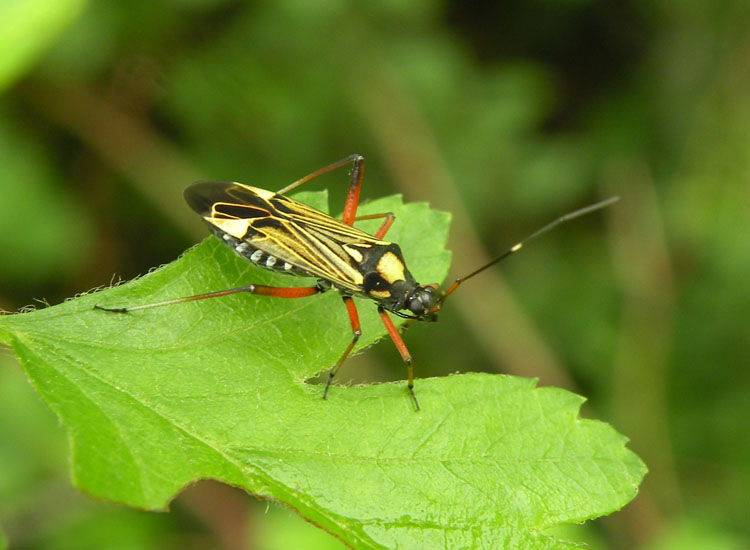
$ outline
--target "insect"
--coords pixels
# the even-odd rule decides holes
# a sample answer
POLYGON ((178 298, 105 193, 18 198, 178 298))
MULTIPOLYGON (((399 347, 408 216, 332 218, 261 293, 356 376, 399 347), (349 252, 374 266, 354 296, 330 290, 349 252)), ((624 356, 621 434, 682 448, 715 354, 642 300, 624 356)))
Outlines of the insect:
POLYGON ((275 192, 236 183, 203 180, 190 186, 183 192, 188 205, 205 220, 214 235, 241 257, 264 269, 317 279, 316 285, 300 287, 278 287, 250 284, 244 286, 137 306, 114 308, 95 305, 98 310, 121 313, 241 293, 281 298, 303 298, 334 289, 341 295, 351 325, 352 339, 329 372, 323 395, 325 400, 335 375, 358 341, 361 329, 353 296, 369 298, 376 302, 380 318, 406 366, 408 378, 407 389, 417 411, 420 407, 414 391, 412 358, 389 314, 416 321, 435 321, 445 299, 464 282, 521 249, 524 244, 562 223, 608 206, 617 201, 619 197, 612 197, 561 216, 515 244, 498 257, 467 275, 456 279, 445 291, 440 291, 437 284, 418 284, 408 269, 399 246, 383 239, 396 218, 391 212, 356 217, 365 158, 355 154, 318 170, 275 192), (311 179, 349 164, 353 165, 342 218, 338 220, 284 195, 311 179), (353 227, 354 221, 383 218, 383 222, 373 236, 353 227))

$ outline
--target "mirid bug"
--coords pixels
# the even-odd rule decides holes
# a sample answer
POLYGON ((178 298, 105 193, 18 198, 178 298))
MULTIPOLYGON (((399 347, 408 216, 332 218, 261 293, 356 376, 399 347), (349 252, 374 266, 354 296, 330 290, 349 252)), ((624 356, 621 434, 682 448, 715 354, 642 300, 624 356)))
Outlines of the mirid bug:
POLYGON ((613 197, 563 215, 518 242, 492 261, 456 280, 445 291, 440 291, 437 284, 419 284, 409 272, 398 244, 382 240, 396 218, 392 212, 356 217, 363 172, 363 157, 355 154, 318 170, 275 192, 236 183, 203 180, 190 186, 183 192, 188 205, 205 220, 214 235, 241 257, 262 268, 297 276, 317 278, 316 285, 303 287, 274 287, 254 284, 137 306, 113 308, 94 305, 94 309, 122 313, 245 292, 251 294, 282 298, 303 298, 335 288, 342 297, 352 330, 352 339, 330 370, 322 398, 327 397, 333 378, 359 339, 361 330, 353 295, 374 300, 385 328, 406 365, 408 377, 407 388, 417 411, 419 406, 414 390, 412 358, 388 314, 416 321, 435 321, 445 299, 464 282, 516 252, 526 243, 560 224, 610 205, 619 199, 613 197), (311 179, 353 162, 343 215, 340 221, 284 195, 311 179), (380 218, 384 220, 373 236, 353 227, 354 221, 380 218))

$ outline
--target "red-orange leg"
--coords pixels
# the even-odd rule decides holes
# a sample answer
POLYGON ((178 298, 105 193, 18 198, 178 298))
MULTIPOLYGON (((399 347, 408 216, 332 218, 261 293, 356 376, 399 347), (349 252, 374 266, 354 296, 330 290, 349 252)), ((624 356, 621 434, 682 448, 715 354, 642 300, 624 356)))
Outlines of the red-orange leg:
POLYGON ((396 217, 391 213, 387 213, 356 217, 356 212, 358 204, 364 168, 364 157, 358 154, 354 154, 322 168, 303 177, 276 192, 279 194, 285 194, 299 186, 315 178, 352 162, 353 166, 350 177, 350 182, 342 216, 342 223, 352 226, 355 220, 370 219, 385 217, 386 219, 374 236, 379 239, 382 238, 388 230, 396 217))
POLYGON ((326 399, 331 383, 337 372, 352 350, 361 335, 361 331, 356 307, 351 296, 343 296, 343 300, 346 307, 353 334, 351 341, 343 353, 338 360, 330 370, 329 374, 322 398, 326 399))
POLYGON ((119 313, 125 313, 133 311, 176 304, 186 302, 220 297, 245 292, 252 294, 259 295, 282 298, 301 298, 310 296, 325 291, 325 289, 318 286, 304 287, 276 287, 261 285, 247 285, 245 286, 213 292, 201 294, 131 307, 111 308, 95 305, 93 309, 119 313))
POLYGON ((363 163, 365 158, 356 154, 353 159, 354 165, 351 173, 349 186, 342 216, 342 223, 352 226, 356 216, 356 211, 358 204, 364 167, 363 163))
POLYGON ((323 291, 320 287, 316 286, 306 287, 278 287, 259 285, 252 285, 254 289, 251 294, 282 298, 298 298, 307 297, 319 293, 323 291))
MULTIPOLYGON (((332 171, 351 162, 355 162, 355 167, 359 164, 361 168, 364 158, 358 154, 354 154, 347 157, 313 172, 297 180, 276 192, 279 194, 285 194, 297 187, 319 176, 332 171)), ((352 182, 356 179, 353 172, 352 182)), ((361 174, 359 177, 361 181, 361 174)))
POLYGON ((400 354, 407 367, 408 379, 408 390, 415 405, 416 411, 420 409, 417 399, 414 392, 413 371, 411 360, 411 356, 396 328, 389 317, 387 312, 382 306, 378 306, 378 312, 385 327, 396 348, 400 354))
POLYGON ((356 217, 354 221, 373 219, 386 218, 385 219, 379 229, 375 232, 374 237, 377 239, 382 239, 389 229, 395 220, 395 215, 389 211, 385 213, 381 213, 356 217))

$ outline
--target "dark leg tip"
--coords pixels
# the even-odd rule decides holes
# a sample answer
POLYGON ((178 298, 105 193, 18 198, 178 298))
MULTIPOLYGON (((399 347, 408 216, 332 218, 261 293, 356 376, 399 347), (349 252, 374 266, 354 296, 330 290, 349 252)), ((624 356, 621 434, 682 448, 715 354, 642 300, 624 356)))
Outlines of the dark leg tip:
POLYGON ((95 310, 99 310, 108 312, 121 313, 126 313, 128 312, 128 308, 108 308, 97 305, 94 305, 93 308, 95 310))
POLYGON ((408 387, 409 392, 415 406, 415 412, 420 410, 420 407, 417 399, 412 387, 408 387))
POLYGON ((333 371, 330 371, 329 374, 324 390, 322 398, 325 400, 327 399, 327 395, 331 385, 334 375, 333 371))

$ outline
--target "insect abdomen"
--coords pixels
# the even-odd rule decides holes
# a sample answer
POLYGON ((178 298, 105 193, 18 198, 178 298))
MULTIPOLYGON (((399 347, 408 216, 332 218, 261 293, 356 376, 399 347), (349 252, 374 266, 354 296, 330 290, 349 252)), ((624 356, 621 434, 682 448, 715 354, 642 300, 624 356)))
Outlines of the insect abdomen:
POLYGON ((252 245, 246 240, 238 239, 209 223, 208 225, 215 236, 224 244, 235 252, 240 257, 250 262, 258 267, 276 272, 302 276, 311 276, 310 274, 287 262, 281 260, 272 255, 267 253, 252 245))

